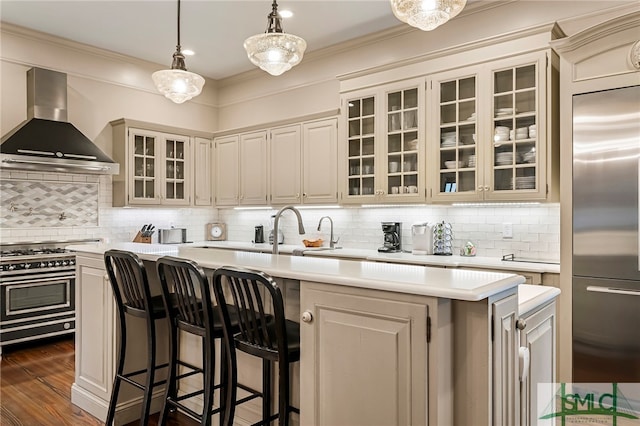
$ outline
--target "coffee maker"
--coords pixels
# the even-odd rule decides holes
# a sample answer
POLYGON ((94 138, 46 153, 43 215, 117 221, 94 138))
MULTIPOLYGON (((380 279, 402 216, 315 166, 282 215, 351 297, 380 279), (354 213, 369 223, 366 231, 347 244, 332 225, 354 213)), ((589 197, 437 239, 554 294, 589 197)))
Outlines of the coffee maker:
POLYGON ((382 229, 384 236, 384 243, 382 247, 378 248, 378 252, 390 253, 401 252, 401 223, 397 222, 381 222, 382 229))

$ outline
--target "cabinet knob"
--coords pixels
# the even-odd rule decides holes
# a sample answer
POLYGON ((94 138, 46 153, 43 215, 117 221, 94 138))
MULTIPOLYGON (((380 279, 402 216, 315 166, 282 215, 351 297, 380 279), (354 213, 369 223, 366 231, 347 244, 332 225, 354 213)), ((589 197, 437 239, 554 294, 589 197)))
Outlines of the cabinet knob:
POLYGON ((304 311, 301 316, 302 321, 306 323, 308 323, 312 322, 313 318, 312 313, 309 311, 304 311))
POLYGON ((485 188, 481 185, 479 186, 478 187, 478 191, 483 191, 484 189, 485 188))
POLYGON ((489 191, 490 187, 488 186, 484 186, 484 191, 489 191))
POLYGON ((526 327, 526 322, 525 320, 520 318, 516 322, 516 328, 520 330, 524 330, 526 327))
POLYGON ((307 194, 305 193, 303 193, 303 198, 307 198, 307 194))
POLYGON ((298 199, 300 198, 300 193, 296 193, 295 198, 298 199))

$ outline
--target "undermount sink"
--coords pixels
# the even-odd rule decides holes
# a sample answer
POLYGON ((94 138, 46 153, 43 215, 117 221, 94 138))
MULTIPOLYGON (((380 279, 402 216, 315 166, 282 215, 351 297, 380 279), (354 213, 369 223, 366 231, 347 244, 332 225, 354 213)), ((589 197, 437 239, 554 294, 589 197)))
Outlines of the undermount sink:
POLYGON ((305 251, 306 252, 319 251, 327 251, 332 250, 330 251, 336 250, 342 248, 340 247, 333 248, 329 247, 300 247, 302 248, 297 248, 293 250, 292 254, 295 256, 304 256, 305 251))

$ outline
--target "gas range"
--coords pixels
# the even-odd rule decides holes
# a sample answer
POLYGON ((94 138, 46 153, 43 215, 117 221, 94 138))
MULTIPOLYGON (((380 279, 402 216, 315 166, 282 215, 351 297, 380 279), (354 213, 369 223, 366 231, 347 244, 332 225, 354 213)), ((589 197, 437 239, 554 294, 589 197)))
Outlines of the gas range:
POLYGON ((86 240, 75 240, 32 242, 28 242, 8 243, 0 244, 0 276, 11 274, 50 270, 54 271, 60 269, 69 268, 73 269, 75 265, 75 255, 66 251, 65 246, 74 243, 98 242, 101 240, 91 239, 86 240))
POLYGON ((8 243, 0 244, 0 354, 2 346, 47 337, 73 333, 75 329, 75 254, 65 250, 65 246, 74 243, 100 242, 93 238, 92 240, 76 240, 8 243))

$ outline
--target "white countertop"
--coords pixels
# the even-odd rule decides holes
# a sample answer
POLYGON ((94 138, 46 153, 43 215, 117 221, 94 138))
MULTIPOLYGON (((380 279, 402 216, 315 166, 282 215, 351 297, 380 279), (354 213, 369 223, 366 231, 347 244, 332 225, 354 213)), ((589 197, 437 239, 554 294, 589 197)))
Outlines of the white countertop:
POLYGON ((518 287, 519 315, 524 316, 538 307, 541 306, 554 299, 560 294, 560 290, 558 288, 546 286, 521 284, 518 287))
POLYGON ((119 249, 132 251, 139 254, 142 259, 153 260, 160 256, 171 255, 193 260, 205 268, 213 269, 226 265, 239 266, 262 271, 274 277, 318 282, 428 296, 473 301, 477 301, 524 283, 524 277, 512 274, 455 269, 433 268, 418 265, 337 259, 333 258, 301 256, 275 256, 260 252, 223 249, 197 247, 193 245, 174 246, 136 243, 113 243, 94 245, 71 245, 66 248, 73 251, 97 254, 101 254, 110 249, 119 249))
MULTIPOLYGON (((478 256, 470 257, 465 257, 457 255, 449 256, 427 255, 417 255, 410 253, 381 253, 376 250, 344 248, 329 250, 324 246, 321 250, 306 248, 300 245, 293 245, 281 244, 278 251, 283 254, 291 254, 296 250, 304 250, 304 257, 325 257, 367 260, 381 262, 413 264, 426 266, 455 267, 472 267, 488 269, 496 269, 508 271, 517 271, 539 273, 560 273, 560 265, 553 263, 509 261, 504 261, 499 258, 478 256)), ((187 244, 187 246, 198 247, 212 247, 225 249, 267 253, 272 253, 272 245, 267 243, 257 244, 249 242, 233 241, 206 241, 187 244)))

